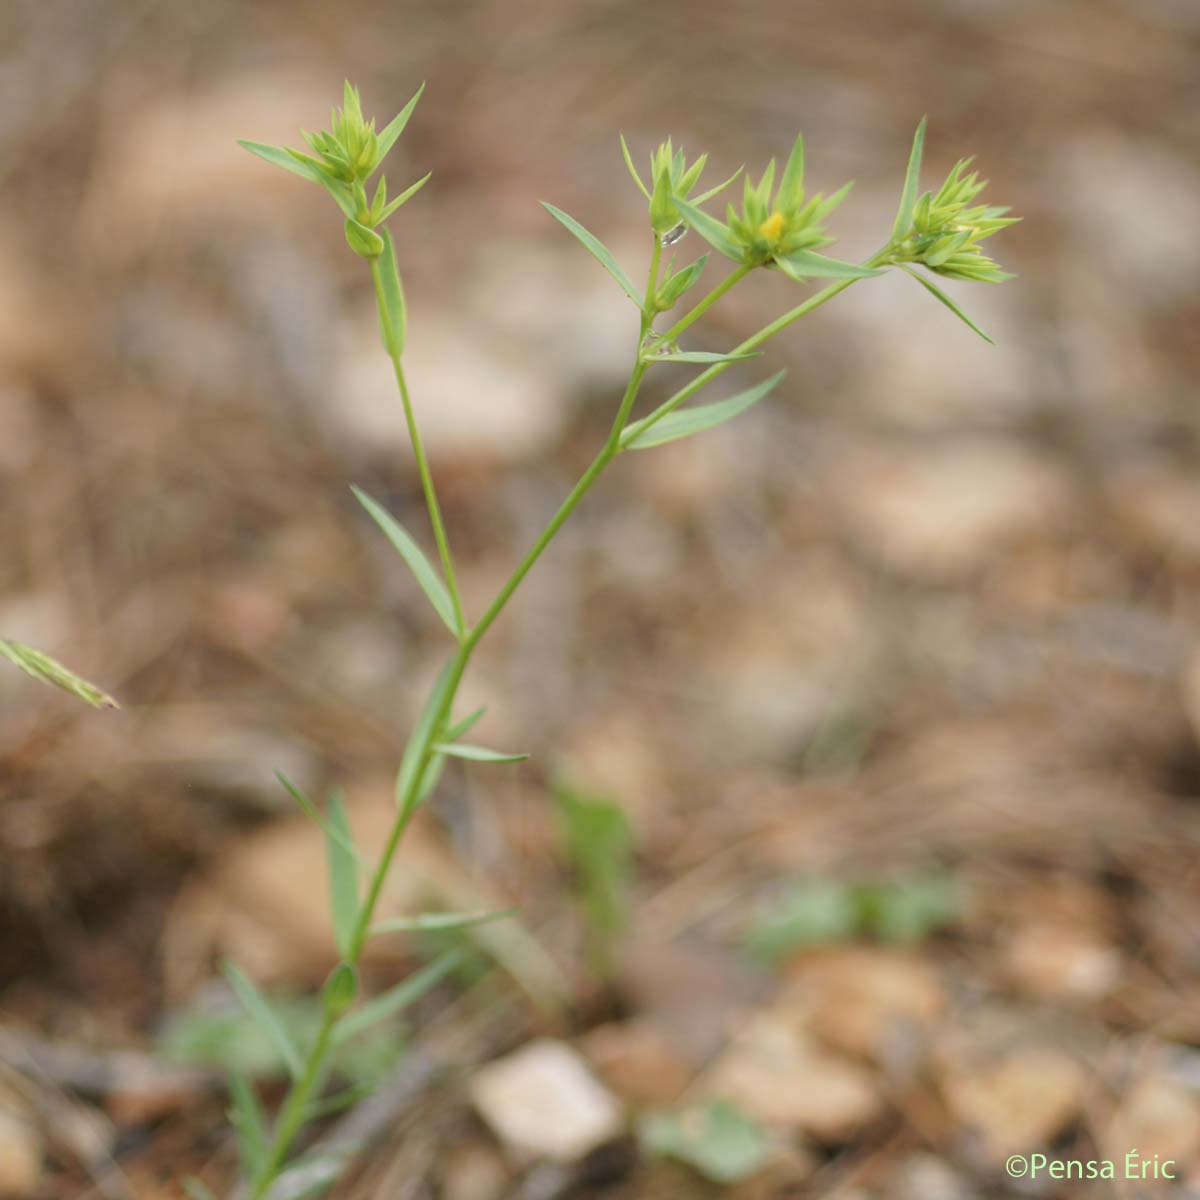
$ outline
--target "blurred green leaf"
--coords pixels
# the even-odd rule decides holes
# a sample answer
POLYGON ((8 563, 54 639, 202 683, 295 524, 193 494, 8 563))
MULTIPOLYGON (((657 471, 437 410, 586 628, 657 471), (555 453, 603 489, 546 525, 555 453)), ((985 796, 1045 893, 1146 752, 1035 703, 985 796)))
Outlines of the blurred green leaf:
POLYGON ((699 433, 718 426, 743 413, 770 393, 786 373, 782 371, 767 380, 725 400, 710 404, 678 409, 651 423, 652 415, 627 427, 621 436, 621 448, 640 450, 650 448, 699 433))
POLYGON ((41 682, 65 691, 94 707, 120 708, 116 700, 44 653, 17 642, 0 639, 0 653, 27 674, 41 682))
POLYGON ((298 1078, 302 1071, 302 1060, 293 1040, 270 1005, 254 983, 233 963, 227 961, 223 967, 223 972, 235 994, 247 1012, 270 1037, 293 1078, 298 1078))
POLYGON ((458 635, 455 613, 450 595, 441 577, 415 541, 392 515, 364 491, 352 485, 353 494, 370 515, 406 563, 438 614, 452 633, 458 635))
POLYGON ((900 877, 890 882, 857 887, 855 896, 862 926, 881 940, 888 942, 910 943, 918 941, 955 922, 961 915, 965 898, 960 880, 948 872, 931 872, 900 877))
POLYGON ((229 1091, 231 1103, 229 1118, 237 1135, 243 1176, 248 1179, 255 1179, 265 1159, 268 1136, 265 1118, 257 1096, 248 1078, 240 1072, 232 1072, 229 1078, 229 1091))
POLYGON ((411 917, 391 918, 372 925, 372 934, 396 932, 428 932, 466 928, 517 915, 518 908, 468 913, 426 913, 411 917))
POLYGON ((655 362, 695 364, 709 364, 740 361, 761 356, 759 352, 737 353, 724 353, 697 351, 668 351, 647 356, 645 361, 655 362))
POLYGON ((190 1200, 216 1200, 215 1193, 201 1180, 194 1176, 187 1176, 182 1181, 182 1185, 190 1200))
POLYGON ((576 220, 553 205, 543 201, 543 207, 570 232, 574 235, 616 281, 640 310, 643 306, 643 300, 614 257, 607 247, 576 220))
POLYGON ((486 707, 479 707, 459 722, 448 729, 445 736, 447 741, 456 741, 470 731, 486 713, 486 707))
POLYGON ((441 742, 432 747, 438 752, 453 757, 481 763, 514 763, 524 761, 531 756, 527 753, 506 753, 475 745, 459 743, 441 742))
POLYGON ((690 1166, 705 1178, 720 1184, 732 1184, 752 1176, 766 1163, 771 1149, 770 1140, 764 1129, 739 1107, 722 1100, 714 1100, 709 1103, 666 1112, 654 1112, 644 1116, 639 1129, 640 1141, 651 1154, 673 1158, 690 1166))
POLYGON ((350 947, 357 921, 359 908, 359 886, 357 856, 352 848, 353 844, 341 793, 335 791, 329 796, 328 815, 329 830, 326 841, 332 921, 337 945, 342 956, 349 956, 350 947))
POLYGON ((450 686, 453 660, 449 660, 442 669, 425 703, 406 744, 395 784, 395 797, 398 805, 408 803, 414 807, 420 804, 432 788, 428 782, 428 770, 435 770, 440 773, 440 764, 436 768, 432 765, 439 762, 438 758, 431 759, 428 764, 422 766, 425 750, 450 686), (422 771, 422 779, 417 778, 417 771, 422 771), (418 785, 414 792, 413 785, 418 785))
POLYGON ((887 942, 915 942, 958 920, 964 900, 962 886, 952 874, 942 871, 907 874, 890 880, 862 882, 812 879, 795 882, 751 927, 745 939, 748 951, 768 963, 805 948, 871 936, 887 942))
POLYGON ((558 805, 562 843, 568 861, 574 872, 579 899, 587 923, 589 946, 594 968, 604 973, 609 969, 613 942, 626 928, 632 870, 632 834, 623 809, 616 803, 606 798, 586 795, 560 780, 555 784, 554 795, 558 805))
POLYGON ((773 962, 793 951, 813 946, 852 939, 858 928, 858 912, 850 888, 832 881, 810 880, 793 884, 751 928, 746 937, 746 947, 755 957, 768 962, 773 962))
POLYGON ((344 1018, 334 1030, 334 1045, 339 1046, 375 1025, 396 1016, 431 990, 460 963, 462 956, 459 951, 451 951, 442 955, 392 988, 371 1000, 344 1018))
POLYGON ((336 829, 320 813, 309 797, 293 784, 280 772, 276 770, 275 775, 281 784, 300 808, 324 833, 326 838, 337 842, 342 849, 353 856, 360 867, 365 867, 364 860, 353 845, 348 836, 336 829))

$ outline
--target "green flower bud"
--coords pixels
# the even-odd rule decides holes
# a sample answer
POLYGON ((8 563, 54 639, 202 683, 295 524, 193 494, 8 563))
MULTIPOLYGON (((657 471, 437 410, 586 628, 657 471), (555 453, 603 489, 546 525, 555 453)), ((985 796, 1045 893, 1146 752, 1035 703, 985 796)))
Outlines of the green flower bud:
POLYGON ((333 1017, 339 1017, 352 1005, 357 995, 358 987, 358 975, 355 967, 348 962, 340 962, 328 976, 322 991, 322 1004, 326 1012, 333 1017))
POLYGON ((364 258, 371 259, 379 257, 384 251, 384 242, 381 236, 372 229, 351 218, 347 218, 345 225, 345 234, 347 242, 354 252, 364 258))

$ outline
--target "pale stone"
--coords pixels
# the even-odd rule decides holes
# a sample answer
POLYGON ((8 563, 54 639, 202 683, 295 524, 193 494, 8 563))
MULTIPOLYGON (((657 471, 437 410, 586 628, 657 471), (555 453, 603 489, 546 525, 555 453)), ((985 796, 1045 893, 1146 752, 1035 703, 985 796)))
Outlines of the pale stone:
POLYGON ((579 1053, 563 1041, 539 1039, 477 1071, 467 1086, 472 1104, 512 1156, 519 1160, 541 1159, 570 1164, 623 1135, 625 1117, 620 1103, 596 1079, 579 1053))

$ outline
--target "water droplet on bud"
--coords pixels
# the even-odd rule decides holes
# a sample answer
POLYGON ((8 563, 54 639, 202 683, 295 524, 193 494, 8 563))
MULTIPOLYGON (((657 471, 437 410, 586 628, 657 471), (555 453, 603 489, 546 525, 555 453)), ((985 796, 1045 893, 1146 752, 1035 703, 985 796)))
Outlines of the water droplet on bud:
POLYGON ((660 242, 662 247, 669 247, 679 242, 687 234, 687 227, 685 223, 681 223, 661 235, 660 242))

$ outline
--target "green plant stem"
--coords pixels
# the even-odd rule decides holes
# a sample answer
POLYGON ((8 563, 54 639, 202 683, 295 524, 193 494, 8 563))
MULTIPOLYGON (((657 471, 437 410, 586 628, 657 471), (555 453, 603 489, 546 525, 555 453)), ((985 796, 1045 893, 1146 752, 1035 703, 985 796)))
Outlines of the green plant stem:
MULTIPOLYGON (((733 356, 752 351, 795 322, 820 307, 859 280, 852 278, 840 280, 816 293, 800 304, 767 325, 732 349, 729 354, 733 356)), ((715 364, 703 371, 645 418, 640 427, 640 433, 647 430, 702 389, 732 366, 733 360, 715 364)), ((864 265, 870 267, 878 266, 888 258, 890 243, 869 259, 864 265)))
POLYGON ((283 1104, 263 1167, 251 1192, 252 1200, 262 1200, 278 1175, 293 1141, 306 1121, 308 1103, 323 1075, 338 1017, 326 1010, 316 1038, 305 1062, 303 1072, 290 1088, 283 1104))
POLYGON ((741 265, 732 272, 673 326, 659 337, 665 345, 674 342, 680 335, 713 307, 717 302, 751 272, 751 267, 741 265))
MULTIPOLYGON (((400 356, 390 348, 396 344, 390 335, 386 340, 403 406, 407 426, 428 512, 454 611, 458 635, 461 641, 465 630, 465 621, 448 540, 435 488, 412 405, 400 356)), ((377 305, 381 320, 390 326, 383 290, 382 276, 377 260, 370 260, 377 305)))

